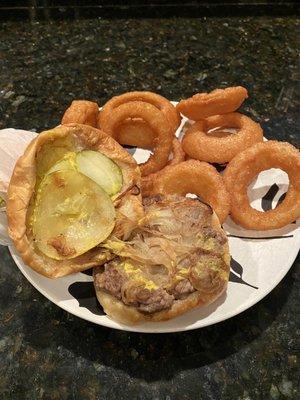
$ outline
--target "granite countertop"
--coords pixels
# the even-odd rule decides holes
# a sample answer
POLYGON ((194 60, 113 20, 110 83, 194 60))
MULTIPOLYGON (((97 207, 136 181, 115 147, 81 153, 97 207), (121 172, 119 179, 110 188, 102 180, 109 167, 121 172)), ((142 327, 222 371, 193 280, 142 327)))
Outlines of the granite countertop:
MULTIPOLYGON (((138 399, 142 400, 235 399, 246 400, 269 399, 299 399, 299 384, 297 380, 299 345, 299 257, 283 281, 262 301, 247 311, 231 319, 213 326, 185 333, 158 335, 128 333, 99 327, 70 315, 47 300, 29 284, 17 269, 6 248, 0 248, 0 399, 14 399, 63 399, 138 399)), ((290 17, 282 18, 235 18, 110 20, 95 19, 91 20, 33 23, 18 22, 3 23, 0 30, 0 128, 11 127, 40 131, 58 124, 65 108, 74 99, 83 98, 97 101, 101 104, 113 95, 130 90, 152 90, 175 100, 198 91, 239 84, 249 88, 250 97, 243 109, 262 124, 266 137, 287 140, 299 147, 296 92, 299 76, 296 67, 297 50, 296 33, 300 22, 290 17)))

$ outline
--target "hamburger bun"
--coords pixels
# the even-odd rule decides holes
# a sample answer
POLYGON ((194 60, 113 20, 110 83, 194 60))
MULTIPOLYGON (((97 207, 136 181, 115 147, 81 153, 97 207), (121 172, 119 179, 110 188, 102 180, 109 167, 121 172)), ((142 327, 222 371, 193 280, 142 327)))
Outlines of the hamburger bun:
POLYGON ((41 133, 31 142, 24 153, 16 163, 8 190, 7 203, 7 212, 9 232, 15 246, 25 263, 36 271, 50 278, 56 278, 87 269, 94 265, 98 265, 111 257, 107 250, 97 246, 74 258, 59 260, 47 256, 37 248, 31 227, 30 220, 33 210, 35 198, 38 192, 40 182, 46 172, 45 162, 48 168, 62 152, 70 151, 75 152, 86 150, 92 150, 101 153, 117 164, 122 173, 122 185, 116 197, 112 198, 116 213, 115 228, 120 229, 120 218, 124 219, 128 211, 130 221, 137 220, 141 217, 140 175, 138 166, 132 156, 113 139, 102 131, 89 126, 77 124, 67 124, 41 133))

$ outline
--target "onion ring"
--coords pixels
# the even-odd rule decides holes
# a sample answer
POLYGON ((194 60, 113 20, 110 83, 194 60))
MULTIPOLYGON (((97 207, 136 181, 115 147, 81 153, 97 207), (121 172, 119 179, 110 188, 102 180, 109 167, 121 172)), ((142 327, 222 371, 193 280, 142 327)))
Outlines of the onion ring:
POLYGON ((259 143, 245 150, 237 155, 228 165, 224 173, 224 180, 231 197, 231 216, 235 222, 248 229, 267 230, 280 228, 292 222, 300 217, 300 153, 295 147, 286 142, 268 141, 269 142, 259 143), (289 178, 289 186, 284 201, 274 209, 264 212, 253 209, 250 205, 247 193, 247 187, 260 172, 271 168, 278 168, 286 172, 289 178))
POLYGON ((185 160, 185 153, 182 148, 180 141, 176 138, 174 138, 172 142, 172 158, 169 160, 167 165, 175 165, 185 160))
POLYGON ((152 149, 154 145, 155 133, 148 124, 144 120, 135 118, 136 119, 128 119, 123 122, 116 128, 117 134, 117 140, 120 144, 134 146, 145 149, 152 149))
POLYGON ((221 175, 217 171, 214 167, 207 163, 196 160, 188 160, 175 165, 166 167, 163 173, 159 174, 154 185, 154 191, 158 194, 174 194, 185 195, 188 193, 192 193, 198 195, 205 202, 211 206, 216 213, 221 223, 223 223, 228 215, 230 210, 230 199, 221 175))
POLYGON ((210 117, 205 120, 194 123, 186 132, 182 141, 182 146, 185 152, 191 157, 203 161, 222 164, 230 161, 235 155, 256 143, 263 141, 263 131, 259 124, 255 122, 245 115, 238 113, 229 113, 222 115, 218 115, 210 117), (237 133, 228 135, 223 137, 218 137, 206 134, 209 130, 217 127, 224 128, 238 128, 237 133))
POLYGON ((229 113, 237 110, 248 96, 247 90, 244 87, 239 86, 235 87, 231 87, 224 89, 216 89, 209 93, 199 93, 185 100, 181 100, 176 107, 179 112, 190 119, 196 121, 214 115, 229 113))
POLYGON ((150 104, 138 101, 133 101, 131 102, 125 103, 114 109, 114 111, 106 122, 106 133, 111 136, 115 137, 116 128, 120 123, 128 118, 140 118, 147 122, 156 135, 154 142, 153 153, 146 162, 139 165, 143 177, 157 171, 164 167, 168 161, 168 157, 171 150, 173 136, 172 134, 170 125, 162 113, 154 106, 150 104))
POLYGON ((63 125, 71 123, 77 123, 87 125, 94 127, 97 127, 97 120, 99 112, 99 108, 97 103, 89 101, 83 100, 74 100, 69 107, 65 112, 62 119, 61 124, 63 125))
POLYGON ((179 113, 169 100, 162 96, 152 92, 142 91, 134 91, 132 92, 128 92, 118 96, 116 96, 109 100, 103 107, 99 115, 98 120, 98 125, 100 125, 102 130, 106 131, 107 123, 112 113, 116 108, 125 103, 133 101, 140 101, 151 104, 160 110, 164 114, 171 126, 174 134, 181 122, 181 118, 179 113))
POLYGON ((172 157, 168 162, 167 166, 165 167, 161 170, 155 173, 153 173, 147 176, 142 177, 141 184, 141 188, 142 196, 145 197, 154 194, 153 190, 155 181, 157 178, 159 174, 164 172, 165 168, 170 165, 175 165, 185 160, 185 154, 182 148, 180 141, 176 138, 174 138, 172 144, 172 157))

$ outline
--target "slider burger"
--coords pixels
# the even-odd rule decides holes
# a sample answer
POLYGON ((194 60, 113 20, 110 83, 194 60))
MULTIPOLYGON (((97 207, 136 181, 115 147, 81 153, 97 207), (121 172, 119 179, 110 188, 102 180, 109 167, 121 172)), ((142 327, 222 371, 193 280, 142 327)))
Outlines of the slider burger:
POLYGON ((229 277, 230 259, 227 237, 220 225, 218 218, 211 208, 198 200, 174 195, 164 196, 157 196, 144 198, 145 215, 140 221, 138 227, 132 231, 127 241, 123 241, 112 236, 104 245, 117 256, 101 266, 94 268, 94 283, 97 297, 107 314, 113 319, 126 324, 134 324, 146 321, 161 321, 175 317, 197 306, 209 304, 215 300, 226 290, 229 277))
POLYGON ((111 258, 110 251, 100 246, 112 233, 115 238, 124 239, 143 215, 140 193, 140 172, 135 160, 113 139, 101 131, 86 125, 74 124, 67 124, 42 133, 30 143, 24 154, 17 161, 9 186, 7 200, 7 212, 9 233, 24 262, 38 272, 48 277, 55 278, 83 270, 102 263, 111 258))

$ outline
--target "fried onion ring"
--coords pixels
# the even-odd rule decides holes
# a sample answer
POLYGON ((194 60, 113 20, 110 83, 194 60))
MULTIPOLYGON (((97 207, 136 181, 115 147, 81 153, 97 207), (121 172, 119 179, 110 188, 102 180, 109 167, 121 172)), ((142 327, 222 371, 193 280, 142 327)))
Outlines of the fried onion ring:
POLYGON ((155 132, 151 128, 148 123, 143 120, 138 118, 128 119, 123 122, 116 128, 117 134, 117 139, 120 144, 125 145, 135 146, 141 148, 149 150, 153 148, 155 136, 155 132))
POLYGON ((258 143, 238 154, 228 165, 224 174, 224 180, 231 197, 231 215, 234 221, 247 229, 262 230, 267 230, 280 228, 292 222, 300 217, 300 153, 295 147, 286 142, 269 141, 262 143, 258 143), (250 204, 247 193, 248 186, 259 173, 270 168, 278 168, 286 172, 289 178, 289 186, 284 201, 274 209, 264 212, 253 209, 250 204))
POLYGON ((106 122, 105 129, 106 133, 113 137, 117 136, 116 128, 120 123, 128 118, 140 118, 147 122, 151 128, 156 134, 154 141, 153 152, 145 163, 140 164, 140 167, 142 176, 148 175, 161 169, 167 164, 170 151, 171 151, 173 135, 172 134, 170 125, 161 111, 160 111, 154 106, 150 104, 138 101, 133 101, 131 102, 125 103, 114 109, 114 111, 106 122))
POLYGON ((188 160, 175 165, 169 166, 164 169, 164 172, 159 174, 154 185, 154 191, 158 194, 174 194, 185 195, 188 193, 192 193, 197 195, 205 202, 211 206, 216 213, 221 223, 224 222, 230 211, 230 199, 221 175, 217 171, 214 167, 207 163, 196 160, 188 160))
POLYGON ((182 148, 180 141, 176 138, 174 138, 172 144, 172 158, 169 160, 168 165, 175 165, 185 160, 185 153, 182 148))
POLYGON ((210 117, 205 120, 194 123, 186 132, 182 141, 182 146, 185 152, 191 157, 198 160, 221 164, 229 162, 235 155, 256 143, 263 141, 263 131, 259 124, 255 122, 245 115, 238 113, 229 113, 222 115, 217 115, 210 117), (235 128, 238 130, 236 133, 227 135, 222 137, 218 137, 207 134, 208 131, 217 127, 220 128, 235 128))
POLYGON ((71 123, 77 123, 87 125, 94 127, 97 127, 97 120, 99 112, 99 108, 97 103, 89 101, 83 100, 74 100, 69 107, 65 112, 62 119, 61 124, 64 125, 71 123))
POLYGON ((198 93, 191 97, 185 100, 181 100, 176 107, 179 112, 190 119, 196 121, 214 115, 229 113, 237 110, 248 96, 247 90, 244 87, 238 86, 236 87, 231 87, 224 89, 216 89, 209 93, 198 93))
MULTIPOLYGON (((144 177, 142 177, 141 186, 141 190, 143 198, 144 197, 154 194, 153 189, 155 181, 160 173, 163 173, 166 167, 161 170, 157 172, 144 177)), ((181 144, 177 138, 174 138, 172 144, 172 157, 168 162, 167 166, 170 165, 175 165, 185 160, 185 154, 182 148, 181 144)))
POLYGON ((181 118, 179 113, 169 100, 162 96, 152 92, 142 91, 134 91, 132 92, 128 92, 118 96, 116 96, 109 100, 103 107, 99 115, 98 122, 102 130, 106 131, 107 123, 113 111, 119 106, 128 102, 137 101, 141 101, 152 105, 159 109, 164 114, 171 126, 174 134, 181 122, 181 118))

